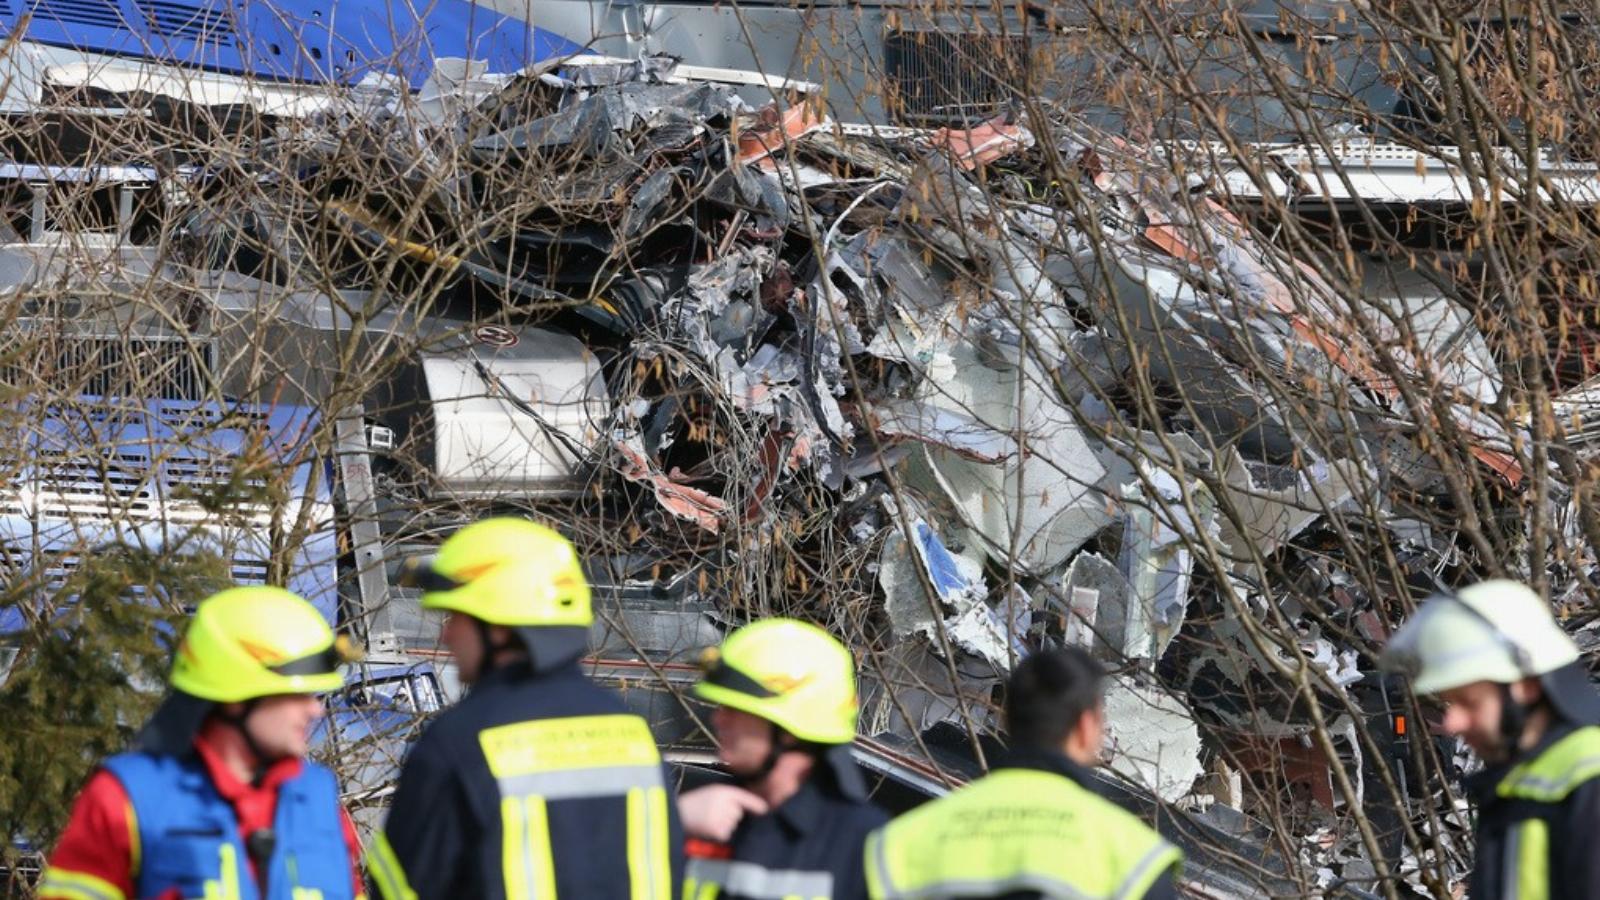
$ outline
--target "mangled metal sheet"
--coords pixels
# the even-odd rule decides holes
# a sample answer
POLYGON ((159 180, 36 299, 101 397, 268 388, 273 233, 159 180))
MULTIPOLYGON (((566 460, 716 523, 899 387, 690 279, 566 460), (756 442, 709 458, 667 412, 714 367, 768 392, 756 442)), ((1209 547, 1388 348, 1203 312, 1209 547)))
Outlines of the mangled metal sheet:
POLYGON ((1215 538, 1215 502, 1204 485, 1181 486, 1165 469, 1145 469, 1141 484, 1125 485, 1122 498, 1126 506, 1119 568, 1128 580, 1130 592, 1122 644, 1131 659, 1159 659, 1178 632, 1186 613, 1196 554, 1203 551, 1204 541, 1215 538))
MULTIPOLYGON (((1231 548, 1256 548, 1264 556, 1276 553, 1307 528, 1349 501, 1364 487, 1372 483, 1373 474, 1354 462, 1343 460, 1315 460, 1309 464, 1295 467, 1250 462, 1231 447, 1222 454, 1220 475, 1237 520, 1229 516, 1219 516, 1221 540, 1231 548)), ((1238 559, 1236 572, 1251 564, 1248 560, 1238 559)))
POLYGON ((676 127, 694 133, 702 132, 714 121, 729 122, 744 104, 727 90, 708 84, 658 85, 628 82, 598 92, 548 116, 476 140, 472 149, 488 157, 511 152, 547 152, 566 149, 589 156, 624 150, 619 134, 637 129, 676 127))
POLYGON ((910 542, 896 527, 886 540, 879 561, 879 581, 885 595, 885 607, 894 631, 901 636, 920 635, 941 651, 947 640, 953 648, 983 660, 1000 672, 1008 671, 1013 660, 1027 652, 1021 642, 1026 624, 1005 616, 1027 616, 1029 604, 1005 604, 999 612, 987 604, 987 587, 979 560, 951 552, 923 517, 910 520, 910 542))
POLYGON ((921 454, 913 454, 910 476, 930 489, 942 492, 955 507, 960 522, 989 556, 1001 564, 1042 571, 1063 564, 1075 550, 1113 519, 1100 481, 1107 471, 1068 410, 1050 394, 1048 381, 1037 366, 1027 365, 1011 370, 997 370, 980 364, 975 347, 963 345, 950 348, 951 368, 930 373, 923 390, 923 402, 956 411, 996 432, 1017 434, 1021 455, 1002 464, 982 464, 944 447, 923 446, 921 454))
POLYGON ((1083 551, 1075 557, 1063 576, 1060 596, 1050 604, 1068 619, 1062 625, 1067 642, 1090 649, 1104 658, 1115 660, 1130 659, 1149 656, 1148 635, 1142 624, 1146 616, 1140 611, 1129 609, 1133 599, 1131 584, 1118 566, 1098 553, 1083 551))
POLYGON ((649 487, 662 508, 675 517, 692 523, 712 534, 719 533, 729 510, 726 501, 707 492, 673 479, 668 473, 661 472, 646 453, 639 436, 632 435, 614 441, 612 448, 619 458, 619 473, 628 480, 649 487))
POLYGON ((945 449, 963 458, 982 463, 1000 463, 1015 457, 1019 451, 1018 443, 1012 436, 982 424, 972 417, 951 409, 913 400, 897 400, 873 404, 866 411, 879 434, 906 439, 945 449))
POLYGON ((1144 685, 1121 677, 1108 680, 1105 693, 1106 731, 1105 746, 1112 770, 1145 788, 1165 802, 1175 802, 1190 794, 1195 784, 1205 773, 1201 760, 1201 740, 1193 712, 1182 702, 1163 689, 1144 685))

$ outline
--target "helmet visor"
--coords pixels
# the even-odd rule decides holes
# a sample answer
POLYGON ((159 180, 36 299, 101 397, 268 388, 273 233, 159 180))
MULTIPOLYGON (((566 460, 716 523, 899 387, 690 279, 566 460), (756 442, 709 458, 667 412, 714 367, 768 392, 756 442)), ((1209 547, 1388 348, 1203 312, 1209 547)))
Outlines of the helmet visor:
POLYGON ((406 560, 399 573, 398 582, 400 586, 420 589, 425 593, 451 592, 465 586, 465 582, 439 572, 433 567, 433 557, 413 557, 406 560))
POLYGON ((347 638, 341 635, 331 644, 323 650, 278 664, 266 667, 272 672, 285 677, 324 675, 336 673, 341 664, 359 659, 361 654, 354 647, 347 638))
POLYGON ((702 683, 759 698, 771 698, 779 695, 747 674, 727 664, 716 648, 708 648, 699 655, 698 665, 703 673, 702 683))

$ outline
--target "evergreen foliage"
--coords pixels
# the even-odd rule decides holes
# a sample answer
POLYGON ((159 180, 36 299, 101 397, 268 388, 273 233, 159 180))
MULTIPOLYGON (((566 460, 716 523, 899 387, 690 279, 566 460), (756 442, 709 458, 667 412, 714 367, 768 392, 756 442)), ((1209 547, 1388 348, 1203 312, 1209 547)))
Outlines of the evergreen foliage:
POLYGON ((0 637, 17 653, 0 686, 0 839, 0 896, 26 896, 24 879, 7 879, 3 873, 33 868, 23 861, 51 846, 68 819, 74 798, 99 760, 124 749, 161 697, 178 625, 196 601, 228 584, 226 564, 217 556, 154 551, 118 546, 87 554, 63 584, 48 590, 39 577, 17 579, 0 594, 0 611, 20 610, 25 624, 20 633, 0 637))

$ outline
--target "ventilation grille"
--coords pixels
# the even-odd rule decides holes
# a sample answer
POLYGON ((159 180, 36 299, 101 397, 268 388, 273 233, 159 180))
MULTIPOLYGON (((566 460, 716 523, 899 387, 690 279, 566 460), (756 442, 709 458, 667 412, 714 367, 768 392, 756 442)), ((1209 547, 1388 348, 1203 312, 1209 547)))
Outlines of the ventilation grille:
POLYGON ((206 396, 209 347, 192 345, 182 338, 89 337, 23 332, 15 337, 21 345, 8 364, 0 367, 0 381, 26 390, 43 384, 84 396, 130 398, 156 397, 197 402, 206 396))
POLYGON ((226 9, 208 8, 165 0, 139 0, 138 7, 147 18, 154 32, 170 38, 218 44, 231 43, 234 39, 235 34, 226 9))
POLYGON ((147 472, 140 470, 144 463, 137 456, 121 455, 110 459, 96 460, 80 454, 41 454, 35 457, 31 478, 26 483, 37 492, 43 515, 77 514, 93 518, 108 519, 116 513, 142 513, 150 510, 153 491, 147 472))
POLYGON ((36 17, 63 23, 71 23, 117 29, 126 27, 125 17, 114 0, 34 0, 30 9, 36 17))
MULTIPOLYGON (((33 559, 33 554, 24 544, 11 542, 0 546, 0 573, 9 581, 32 575, 31 588, 47 595, 58 594, 81 565, 82 556, 75 553, 44 553, 39 563, 42 568, 34 569, 29 564, 33 559)), ((266 561, 241 556, 233 558, 230 563, 230 576, 235 585, 263 585, 267 583, 268 565, 266 561)), ((132 585, 126 590, 129 596, 138 597, 147 594, 144 585, 132 585)))
POLYGON ((890 92, 890 106, 897 120, 908 123, 965 121, 991 116, 1011 98, 1015 86, 1022 84, 1028 56, 1028 42, 1024 36, 929 30, 891 31, 884 40, 884 65, 890 92))

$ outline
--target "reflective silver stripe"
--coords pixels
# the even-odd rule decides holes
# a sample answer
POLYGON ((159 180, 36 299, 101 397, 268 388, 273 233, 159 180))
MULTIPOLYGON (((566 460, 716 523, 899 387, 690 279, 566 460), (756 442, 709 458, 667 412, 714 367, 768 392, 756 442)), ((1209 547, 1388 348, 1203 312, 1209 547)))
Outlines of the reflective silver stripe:
POLYGON ((1130 875, 1123 881, 1122 886, 1117 895, 1122 900, 1137 900, 1137 897, 1130 892, 1148 875, 1151 869, 1170 857, 1173 848, 1164 841, 1158 841, 1157 845, 1143 857, 1135 867, 1130 875))
POLYGON ((877 872, 878 880, 884 897, 894 897, 897 889, 887 859, 887 840, 884 828, 872 832, 868 838, 870 863, 877 872))
POLYGON ((1558 781, 1529 774, 1520 775, 1508 782, 1508 788, 1513 789, 1525 787, 1544 794, 1560 794, 1574 786, 1579 780, 1578 775, 1596 768, 1600 768, 1600 756, 1591 756, 1577 761, 1569 767, 1566 777, 1558 781))
POLYGON ((887 885, 882 900, 945 900, 957 897, 980 897, 1004 895, 1011 892, 1031 890, 1039 893, 1049 900, 1097 900, 1065 882, 1040 873, 1019 873, 1002 879, 947 879, 908 891, 896 889, 887 885))
POLYGON ((685 876, 696 881, 709 881, 714 879, 712 863, 719 861, 696 857, 687 857, 685 867, 685 876))
POLYGON ((537 856, 544 848, 541 843, 549 843, 548 828, 543 829, 541 833, 537 833, 535 827, 544 810, 540 809, 538 799, 526 797, 510 801, 521 805, 521 834, 519 835, 521 847, 522 886, 530 898, 539 896, 541 883, 537 856))
POLYGON ((747 862, 690 858, 686 870, 687 876, 701 884, 717 884, 727 893, 758 900, 789 900, 796 897, 805 900, 827 900, 832 897, 833 875, 829 871, 777 870, 769 869, 747 862))
POLYGON ((560 770, 511 776, 497 779, 502 797, 537 795, 549 800, 614 796, 624 795, 633 788, 659 788, 664 786, 662 770, 659 764, 637 766, 621 766, 560 770))
POLYGON ((1517 900, 1519 893, 1520 846, 1522 838, 1522 824, 1517 824, 1508 831, 1503 860, 1503 882, 1502 899, 1507 900, 1517 900))

